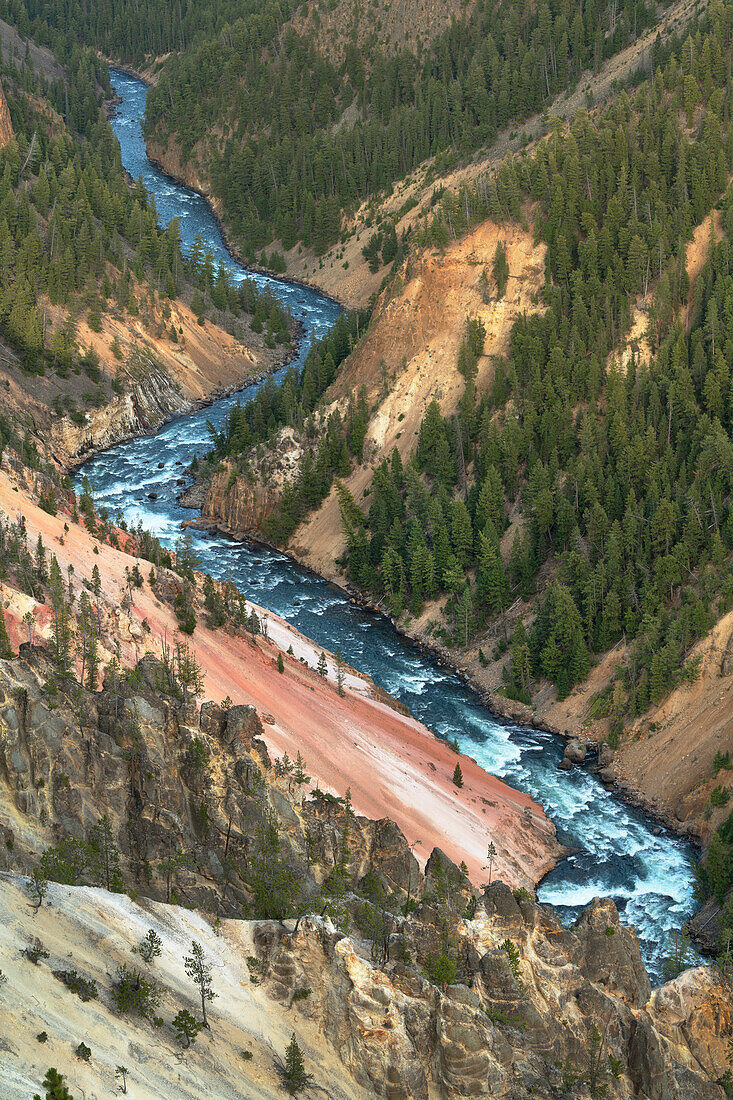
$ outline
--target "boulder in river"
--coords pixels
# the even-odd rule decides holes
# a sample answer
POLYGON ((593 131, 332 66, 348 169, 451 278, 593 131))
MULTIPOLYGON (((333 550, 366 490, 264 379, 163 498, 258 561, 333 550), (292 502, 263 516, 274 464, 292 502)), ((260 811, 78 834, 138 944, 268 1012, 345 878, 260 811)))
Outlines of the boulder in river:
POLYGON ((563 770, 569 770, 575 765, 584 763, 587 753, 587 747, 585 743, 573 738, 566 746, 563 758, 559 766, 563 770))

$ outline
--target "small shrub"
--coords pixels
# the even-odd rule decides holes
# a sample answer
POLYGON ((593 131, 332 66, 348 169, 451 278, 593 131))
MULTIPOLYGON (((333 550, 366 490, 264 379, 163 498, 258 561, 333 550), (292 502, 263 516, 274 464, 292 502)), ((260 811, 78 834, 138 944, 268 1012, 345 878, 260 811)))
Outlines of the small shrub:
POLYGON ((204 741, 200 738, 196 737, 191 742, 188 747, 188 761, 189 765, 196 773, 205 770, 209 764, 209 755, 207 747, 204 741))
POLYGON ((508 956, 512 973, 514 977, 517 981, 521 981, 520 958, 519 952, 515 944, 507 937, 499 946, 508 956))
POLYGON ((75 970, 69 970, 67 971, 54 971, 54 976, 59 980, 63 982, 70 991, 74 993, 84 1002, 98 998, 98 991, 96 981, 84 978, 75 970))
POLYGON ((714 807, 721 807, 727 804, 730 798, 729 791, 721 785, 717 785, 710 794, 710 804, 714 807))
POLYGON ((434 984, 442 986, 451 985, 455 983, 457 972, 457 967, 455 962, 450 956, 445 953, 436 954, 428 957, 425 963, 425 970, 429 978, 434 984))
POLYGON ((39 960, 49 958, 49 952, 44 949, 39 939, 36 938, 34 944, 28 945, 25 949, 25 955, 34 965, 38 965, 39 960))
POLYGON ((150 963, 162 954, 162 941, 154 929, 149 929, 146 934, 134 950, 141 956, 146 963, 150 963))
POLYGON ((203 1026, 187 1009, 181 1009, 173 1020, 171 1025, 177 1034, 179 1041, 181 1041, 186 1049, 194 1042, 199 1032, 203 1026))
POLYGON ((48 1036, 46 1031, 41 1031, 43 1032, 38 1033, 36 1037, 37 1041, 42 1044, 48 1041, 48 1036))
POLYGON ((249 955, 246 960, 251 984, 255 986, 260 985, 265 976, 266 968, 266 963, 254 956, 249 955))
POLYGON ((83 1041, 78 1044, 75 1050, 76 1057, 86 1062, 89 1062, 91 1057, 91 1050, 83 1041))
POLYGON ((117 980, 113 988, 113 993, 119 1014, 134 1013, 147 1018, 153 1017, 161 999, 161 992, 156 982, 147 978, 135 969, 123 964, 117 969, 117 980))
POLYGON ((716 777, 722 769, 731 769, 732 766, 730 758, 730 754, 729 750, 724 753, 720 750, 718 750, 715 755, 713 762, 712 769, 713 777, 716 777))

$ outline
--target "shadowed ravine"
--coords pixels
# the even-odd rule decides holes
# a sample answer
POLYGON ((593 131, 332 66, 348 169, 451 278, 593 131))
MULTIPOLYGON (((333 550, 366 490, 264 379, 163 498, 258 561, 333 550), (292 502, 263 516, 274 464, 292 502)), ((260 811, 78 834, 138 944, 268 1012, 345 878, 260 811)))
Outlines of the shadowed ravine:
MULTIPOLYGON (((640 812, 626 806, 586 771, 558 772, 562 745, 552 734, 499 722, 457 678, 401 638, 387 620, 353 607, 339 590, 273 551, 195 532, 194 537, 203 568, 216 578, 233 580, 249 597, 293 622, 299 629, 332 651, 340 646, 347 661, 367 673, 441 737, 457 737, 461 747, 490 772, 528 792, 543 805, 557 827, 560 840, 578 851, 556 867, 540 886, 539 897, 570 920, 595 895, 613 896, 624 920, 636 926, 648 966, 656 977, 667 931, 680 925, 693 910, 693 849, 668 831, 654 836, 654 825, 640 812)), ((218 427, 232 402, 245 399, 253 389, 165 425, 155 436, 122 444, 88 462, 80 473, 90 478, 98 503, 136 526, 140 522, 169 547, 179 538, 181 521, 192 515, 177 504, 178 479, 195 454, 209 449, 208 419, 218 427)), ((122 102, 113 120, 125 166, 134 178, 141 174, 163 224, 178 216, 185 251, 199 232, 217 261, 224 261, 237 279, 246 272, 226 251, 216 219, 202 198, 159 172, 147 159, 141 129, 146 93, 143 83, 115 71, 111 78, 122 102)), ((315 291, 258 275, 257 283, 268 283, 303 325, 305 334, 300 354, 332 325, 340 307, 315 291)), ((500 848, 501 836, 491 838, 500 848)))

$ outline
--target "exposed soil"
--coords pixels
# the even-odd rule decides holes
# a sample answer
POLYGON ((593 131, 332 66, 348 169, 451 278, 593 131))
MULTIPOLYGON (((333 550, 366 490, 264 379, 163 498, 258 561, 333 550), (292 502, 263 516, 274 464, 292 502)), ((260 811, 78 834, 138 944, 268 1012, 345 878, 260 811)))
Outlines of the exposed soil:
MULTIPOLYGON (((465 786, 456 788, 451 780, 458 756, 424 726, 375 697, 370 682, 350 674, 344 699, 337 694, 332 665, 328 681, 314 672, 319 650, 289 625, 267 611, 271 642, 259 638, 256 645, 250 639, 208 629, 200 620, 191 643, 204 672, 206 698, 253 704, 266 719, 265 738, 274 753, 302 754, 315 784, 342 795, 350 786, 355 809, 373 819, 388 816, 400 826, 422 864, 436 845, 458 863, 464 858, 473 881, 481 883, 489 835, 500 849, 496 873, 512 885, 534 885, 555 863, 560 853, 553 826, 536 803, 483 771, 471 758, 460 756, 465 786), (277 673, 277 653, 292 644, 296 656, 285 655, 285 674, 277 673)), ((134 604, 128 615, 122 608, 126 567, 132 568, 132 557, 98 541, 66 516, 50 516, 14 487, 8 475, 0 471, 0 509, 13 519, 24 514, 30 543, 34 546, 39 532, 64 569, 73 564, 75 586, 90 578, 95 562, 100 569, 107 608, 125 663, 133 663, 147 651, 160 653, 163 640, 174 638, 178 626, 172 610, 157 599, 147 583, 134 591, 134 604)), ((22 620, 28 601, 3 587, 7 621, 13 643, 28 639, 22 620)), ((34 607, 41 636, 49 634, 47 607, 34 607)), ((149 562, 138 562, 144 577, 149 576, 149 562)))
MULTIPOLYGON (((484 392, 493 377, 494 358, 506 352, 512 324, 518 315, 538 309, 544 273, 544 247, 517 226, 498 226, 488 220, 442 254, 433 251, 419 255, 403 274, 402 284, 381 297, 367 334, 343 368, 328 395, 344 408, 349 395, 365 385, 371 403, 379 404, 370 422, 364 448, 366 460, 345 482, 358 505, 365 505, 364 492, 370 482, 374 467, 396 447, 404 461, 415 448, 420 425, 430 400, 437 399, 445 416, 455 412, 466 382, 457 369, 458 351, 468 317, 482 319, 487 335, 476 379, 477 391, 484 392), (499 240, 505 244, 511 277, 504 298, 484 301, 481 284, 484 274, 492 287, 491 265, 499 240)), ((322 507, 297 530, 293 546, 296 556, 308 566, 334 579, 344 579, 337 561, 344 548, 337 494, 334 488, 322 507)))

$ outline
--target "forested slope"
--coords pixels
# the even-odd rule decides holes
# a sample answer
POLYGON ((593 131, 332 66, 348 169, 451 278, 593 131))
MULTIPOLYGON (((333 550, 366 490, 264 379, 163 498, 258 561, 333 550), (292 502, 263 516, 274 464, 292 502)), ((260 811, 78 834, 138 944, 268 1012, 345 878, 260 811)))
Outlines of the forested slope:
MULTIPOLYGON (((733 8, 717 4, 706 24, 690 35, 634 94, 623 93, 604 111, 580 112, 568 128, 558 123, 536 148, 439 203, 418 247, 381 298, 365 342, 342 366, 319 411, 296 407, 284 418, 304 439, 308 476, 296 479, 268 524, 271 537, 290 538, 307 558, 320 524, 320 500, 333 518, 339 504, 347 552, 323 566, 393 613, 408 631, 441 647, 455 662, 470 663, 478 682, 543 709, 560 699, 551 720, 578 728, 585 722, 614 745, 652 723, 656 707, 706 673, 720 675, 696 648, 731 606, 733 447, 730 327, 733 139, 729 89, 733 8), (455 241, 488 217, 499 229, 473 251, 474 281, 453 331, 455 358, 437 384, 436 401, 424 394, 420 421, 392 401, 399 389, 413 393, 428 360, 418 358, 429 310, 446 312, 449 298, 414 309, 429 266, 451 265, 455 241), (487 363, 483 353, 496 350, 489 320, 498 303, 514 298, 513 278, 522 272, 507 246, 515 221, 531 221, 546 247, 545 283, 533 306, 512 319, 505 352, 487 363), (367 422, 349 466, 339 458, 339 416, 361 405, 367 422), (692 284, 686 266, 693 232, 695 256, 692 284), (594 685, 586 698, 571 695, 586 682, 594 685), (381 357, 361 351, 381 344, 381 357), (645 332, 645 355, 634 352, 645 332), (315 507, 306 527, 296 526, 315 507)), ((680 811, 690 826, 707 836, 725 817, 730 773, 712 760, 726 751, 720 725, 688 768, 681 748, 674 767, 704 793, 680 811), (708 803, 708 783, 722 787, 708 803)), ((232 432, 216 441, 218 455, 236 463, 251 411, 233 413, 232 432)))
MULTIPOLYGON (((527 9, 513 0, 497 5, 480 2, 457 12, 454 4, 397 6, 388 19, 373 3, 359 17, 345 0, 320 16, 319 5, 294 3, 173 5, 165 2, 100 6, 90 15, 81 4, 42 4, 7 0, 0 11, 63 53, 77 39, 140 69, 169 53, 156 67, 156 83, 148 100, 147 133, 158 156, 190 178, 203 181, 216 199, 239 248, 252 259, 274 240, 287 251, 299 242, 320 256, 340 238, 343 213, 393 184, 431 156, 438 156, 438 168, 491 142, 499 130, 538 111, 633 40, 659 16, 657 6, 638 0, 609 4, 588 0, 581 9, 565 3, 527 9)), ((391 224, 385 262, 392 262, 400 249, 391 224)), ((268 265, 282 265, 281 254, 266 255, 268 265)))
POLYGON ((247 284, 235 291, 202 250, 188 261, 182 257, 176 221, 163 231, 158 225, 155 207, 141 185, 127 185, 117 143, 102 110, 102 97, 109 89, 107 71, 90 52, 71 51, 68 70, 30 42, 18 58, 18 36, 3 22, 0 31, 5 56, 3 138, 0 154, 0 336, 8 404, 5 411, 15 418, 17 429, 53 428, 57 454, 64 462, 100 442, 109 442, 159 421, 168 412, 183 410, 186 400, 202 398, 219 386, 229 386, 270 368, 281 354, 275 338, 289 344, 288 318, 247 284), (124 409, 114 424, 117 399, 136 388, 136 404, 149 411, 136 426, 124 409), (257 333, 241 325, 258 313, 257 333))

